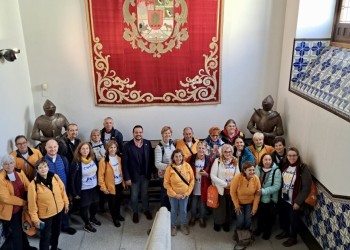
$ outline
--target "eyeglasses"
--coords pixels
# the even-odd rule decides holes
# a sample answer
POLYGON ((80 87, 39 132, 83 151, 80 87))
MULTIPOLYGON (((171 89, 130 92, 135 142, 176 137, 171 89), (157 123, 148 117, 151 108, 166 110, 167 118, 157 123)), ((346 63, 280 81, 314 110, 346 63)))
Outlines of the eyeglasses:
POLYGON ((232 153, 232 151, 224 151, 225 154, 232 153))
POLYGON ((15 145, 21 146, 27 144, 27 142, 22 142, 24 143, 18 143, 15 145))

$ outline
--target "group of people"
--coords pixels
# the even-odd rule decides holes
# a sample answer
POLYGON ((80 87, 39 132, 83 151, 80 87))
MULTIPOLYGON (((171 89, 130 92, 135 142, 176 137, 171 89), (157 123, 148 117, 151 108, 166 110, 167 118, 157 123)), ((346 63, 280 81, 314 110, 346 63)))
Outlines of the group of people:
POLYGON ((98 210, 103 211, 106 200, 113 224, 117 227, 125 220, 120 209, 123 189, 130 189, 130 197, 133 223, 139 223, 139 193, 141 193, 142 209, 144 216, 149 220, 153 219, 148 200, 148 185, 156 167, 161 189, 161 206, 166 206, 171 213, 171 233, 174 237, 178 231, 177 220, 179 215, 181 230, 187 236, 190 232, 190 226, 194 226, 198 220, 199 227, 206 227, 209 214, 213 214, 215 231, 229 231, 234 221, 236 229, 251 229, 253 216, 257 215, 258 222, 254 235, 263 234, 263 239, 269 239, 277 209, 279 209, 280 224, 283 231, 275 237, 281 239, 288 238, 282 245, 291 246, 297 243, 297 236, 300 220, 300 213, 311 186, 311 174, 303 163, 296 148, 285 149, 285 140, 281 137, 276 137, 272 146, 264 145, 264 134, 259 132, 253 134, 253 145, 247 146, 245 135, 237 128, 234 120, 229 119, 222 130, 217 127, 210 128, 208 137, 201 141, 195 138, 192 127, 183 128, 184 138, 172 141, 172 127, 164 126, 161 130, 162 138, 156 146, 153 153, 151 142, 143 138, 143 129, 141 125, 135 125, 132 131, 133 139, 124 144, 122 133, 115 128, 112 117, 106 117, 103 130, 92 129, 89 142, 79 141, 77 124, 67 124, 67 136, 56 138, 47 137, 41 151, 27 146, 27 138, 22 135, 16 137, 15 142, 17 150, 2 158, 1 163, 3 169, 0 173, 0 219, 6 222, 12 234, 12 249, 37 249, 29 246, 26 236, 21 229, 21 213, 27 209, 35 226, 40 232, 40 249, 58 249, 58 239, 61 231, 72 234, 77 231, 69 225, 69 210, 78 210, 84 224, 83 229, 88 232, 96 232, 101 223, 96 217, 98 210), (219 206, 210 210, 206 205, 209 185, 215 185, 219 194, 219 206), (188 206, 191 216, 187 218, 188 206))

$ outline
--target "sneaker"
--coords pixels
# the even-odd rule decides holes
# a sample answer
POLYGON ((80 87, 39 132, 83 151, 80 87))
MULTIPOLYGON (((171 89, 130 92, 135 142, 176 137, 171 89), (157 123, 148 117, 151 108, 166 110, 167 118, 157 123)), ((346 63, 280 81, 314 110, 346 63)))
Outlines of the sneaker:
POLYGON ((139 218, 138 213, 133 213, 133 223, 138 223, 139 222, 139 218))
POLYGON ((287 232, 283 231, 281 233, 276 235, 275 238, 278 240, 285 239, 283 238, 288 238, 289 236, 289 234, 287 232))
POLYGON ((172 226, 171 229, 171 236, 176 236, 177 234, 177 227, 176 226, 172 226))
POLYGON ((145 211, 144 214, 146 216, 147 220, 152 220, 153 218, 152 214, 148 211, 145 211))
POLYGON ((206 220, 201 218, 200 220, 199 218, 199 224, 201 228, 205 228, 206 226, 206 220))
POLYGON ((67 228, 61 230, 61 231, 70 235, 74 235, 76 232, 76 230, 75 229, 71 227, 67 227, 67 228))
POLYGON ((272 234, 268 231, 265 231, 262 236, 262 239, 267 240, 269 240, 271 235, 272 234))
POLYGON ((227 232, 231 231, 230 230, 230 224, 226 223, 224 225, 223 223, 223 227, 222 225, 224 231, 227 232))
POLYGON ((219 232, 221 229, 221 225, 217 224, 214 224, 214 231, 215 231, 219 232))
POLYGON ((119 220, 114 220, 113 222, 115 227, 120 227, 121 225, 119 220))
POLYGON ((125 221, 125 218, 120 215, 116 217, 119 219, 117 220, 121 221, 125 221))
POLYGON ((195 218, 191 218, 189 222, 189 226, 194 226, 196 221, 195 218))
POLYGON ((88 224, 84 226, 84 230, 90 233, 91 232, 95 233, 97 230, 90 224, 88 224))
POLYGON ((101 222, 99 221, 94 217, 95 218, 91 218, 90 221, 93 225, 97 226, 101 226, 101 222))
POLYGON ((188 235, 189 235, 190 231, 189 233, 189 229, 187 225, 183 225, 182 227, 181 225, 181 230, 183 234, 188 235))
POLYGON ((291 237, 289 238, 284 242, 281 244, 286 247, 290 247, 297 244, 297 239, 295 238, 291 238, 291 237))

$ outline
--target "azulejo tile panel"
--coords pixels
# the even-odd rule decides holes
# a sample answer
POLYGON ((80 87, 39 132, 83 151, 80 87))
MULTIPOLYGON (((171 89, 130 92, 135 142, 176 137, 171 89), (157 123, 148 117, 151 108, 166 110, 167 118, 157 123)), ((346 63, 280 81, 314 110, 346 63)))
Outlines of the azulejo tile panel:
POLYGON ((310 231, 323 249, 335 250, 350 250, 350 200, 335 198, 325 189, 319 183, 315 183, 318 189, 318 202, 314 209, 309 208, 304 211, 304 221, 310 231))
POLYGON ((330 39, 318 40, 305 40, 295 39, 294 45, 293 58, 291 68, 290 83, 289 87, 290 91, 316 104, 349 121, 350 121, 350 49, 335 47, 330 46, 330 39))

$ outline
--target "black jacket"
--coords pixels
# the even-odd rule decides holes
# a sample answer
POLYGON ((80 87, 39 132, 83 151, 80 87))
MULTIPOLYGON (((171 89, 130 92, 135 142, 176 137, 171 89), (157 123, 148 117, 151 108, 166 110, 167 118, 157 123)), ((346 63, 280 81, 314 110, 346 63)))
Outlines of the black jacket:
MULTIPOLYGON (((111 140, 115 140, 118 144, 120 154, 124 153, 123 152, 123 136, 121 132, 116 129, 112 128, 111 136, 110 138, 111 140)), ((104 128, 100 131, 101 135, 101 140, 104 145, 105 143, 105 137, 106 129, 104 128)))
MULTIPOLYGON (((125 181, 131 180, 134 183, 139 181, 141 169, 141 165, 142 163, 137 156, 137 148, 133 140, 132 140, 125 144, 123 151, 122 162, 123 177, 125 181)), ((145 162, 143 163, 143 167, 145 167, 146 175, 147 178, 150 179, 152 171, 152 167, 154 164, 152 155, 152 146, 150 141, 143 139, 143 144, 142 148, 145 162)))

